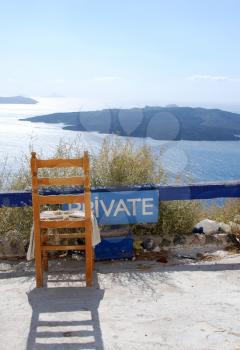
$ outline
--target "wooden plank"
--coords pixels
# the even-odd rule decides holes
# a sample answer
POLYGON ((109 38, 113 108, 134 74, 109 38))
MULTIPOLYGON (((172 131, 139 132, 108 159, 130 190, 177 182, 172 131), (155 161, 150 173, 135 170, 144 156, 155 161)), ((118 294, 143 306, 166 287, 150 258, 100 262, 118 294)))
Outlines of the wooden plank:
POLYGON ((38 185, 43 186, 59 186, 63 185, 67 186, 76 185, 83 185, 85 180, 84 177, 76 176, 75 177, 71 177, 65 178, 67 177, 55 178, 38 178, 38 185))
POLYGON ((81 158, 77 159, 55 159, 41 160, 37 160, 37 167, 40 168, 59 168, 78 167, 82 167, 83 165, 83 159, 81 158))
POLYGON ((40 227, 43 228, 76 228, 85 227, 86 225, 87 220, 85 219, 83 220, 57 220, 59 221, 53 220, 41 220, 40 223, 40 227))
POLYGON ((39 201, 40 205, 52 204, 67 204, 80 203, 84 203, 84 195, 82 194, 80 195, 51 195, 47 196, 39 195, 39 201))
POLYGON ((64 250, 85 250, 85 245, 42 245, 41 249, 43 250, 41 251, 47 251, 64 250))

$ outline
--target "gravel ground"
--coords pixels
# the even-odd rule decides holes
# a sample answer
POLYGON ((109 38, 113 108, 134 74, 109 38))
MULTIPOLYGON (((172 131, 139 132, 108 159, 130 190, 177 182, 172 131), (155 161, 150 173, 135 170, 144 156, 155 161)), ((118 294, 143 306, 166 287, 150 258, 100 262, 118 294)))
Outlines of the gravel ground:
POLYGON ((70 349, 129 350, 150 350, 159 349, 200 350, 240 350, 240 273, 240 255, 230 255, 222 252, 216 260, 193 263, 185 260, 166 264, 151 261, 96 263, 94 288, 85 288, 79 269, 82 263, 75 261, 51 261, 45 288, 35 289, 32 263, 0 263, 0 350, 66 350, 70 349))

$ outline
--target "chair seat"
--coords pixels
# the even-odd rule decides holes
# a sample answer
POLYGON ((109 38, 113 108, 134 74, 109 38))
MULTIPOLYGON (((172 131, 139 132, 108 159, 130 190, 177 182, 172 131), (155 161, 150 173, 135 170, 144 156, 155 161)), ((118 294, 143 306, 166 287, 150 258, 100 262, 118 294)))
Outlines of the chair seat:
POLYGON ((91 219, 86 219, 84 215, 84 212, 80 211, 74 211, 70 210, 66 211, 56 210, 58 211, 44 211, 40 213, 40 227, 43 228, 72 228, 85 227, 86 225, 90 220, 91 219))
POLYGON ((50 210, 48 211, 41 211, 40 214, 40 219, 43 220, 47 220, 74 219, 85 219, 85 215, 83 211, 77 210, 50 210))

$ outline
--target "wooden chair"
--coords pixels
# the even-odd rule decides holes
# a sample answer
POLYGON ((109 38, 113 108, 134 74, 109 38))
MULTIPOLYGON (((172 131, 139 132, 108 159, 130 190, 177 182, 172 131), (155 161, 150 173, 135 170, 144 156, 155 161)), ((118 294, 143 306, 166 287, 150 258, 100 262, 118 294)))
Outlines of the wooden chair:
POLYGON ((44 160, 38 159, 35 152, 32 152, 31 162, 32 180, 32 192, 33 214, 35 249, 35 261, 36 287, 43 287, 43 270, 48 271, 48 251, 71 250, 85 250, 86 274, 86 286, 92 286, 93 266, 92 229, 91 214, 91 198, 90 189, 89 162, 88 153, 84 151, 84 156, 79 159, 54 159, 44 160), (43 220, 40 217, 40 211, 41 205, 70 204, 73 203, 84 203, 85 207, 85 215, 83 219, 43 220), (83 238, 86 244, 78 245, 50 245, 48 242, 48 229, 84 228, 84 232, 72 233, 63 233, 59 232, 59 236, 64 239, 83 238), (62 177, 55 178, 45 177, 38 177, 38 170, 41 168, 67 168, 70 167, 79 167, 83 169, 84 176, 62 177), (39 194, 39 187, 48 186, 71 186, 74 185, 83 185, 85 193, 76 195, 43 195, 39 194))

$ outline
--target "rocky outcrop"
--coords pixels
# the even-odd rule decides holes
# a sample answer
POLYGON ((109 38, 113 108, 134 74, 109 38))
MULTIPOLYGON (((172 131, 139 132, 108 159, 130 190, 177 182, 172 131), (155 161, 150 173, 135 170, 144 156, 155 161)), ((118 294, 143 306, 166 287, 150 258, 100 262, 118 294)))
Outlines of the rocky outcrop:
POLYGON ((239 114, 229 112, 216 109, 195 108, 185 107, 147 107, 143 108, 121 109, 106 109, 98 111, 88 111, 57 113, 27 118, 22 120, 28 120, 32 122, 57 123, 63 123, 66 130, 97 132, 108 134, 116 134, 120 136, 143 137, 150 137, 157 140, 192 140, 196 141, 201 140, 209 141, 224 140, 239 140, 240 128, 240 119, 239 114))
POLYGON ((20 96, 14 96, 12 97, 0 97, 0 104, 35 104, 39 102, 31 98, 20 96))

